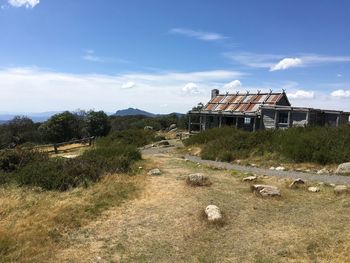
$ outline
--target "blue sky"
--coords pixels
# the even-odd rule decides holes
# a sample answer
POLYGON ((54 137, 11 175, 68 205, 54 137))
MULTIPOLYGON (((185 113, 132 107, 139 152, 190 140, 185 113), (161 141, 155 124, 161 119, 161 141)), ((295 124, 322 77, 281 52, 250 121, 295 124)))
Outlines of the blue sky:
POLYGON ((0 0, 0 112, 35 112, 56 110, 95 109, 113 111, 127 107, 138 107, 155 113, 185 112, 198 103, 208 101, 211 88, 217 88, 224 92, 267 90, 271 89, 275 91, 285 89, 293 105, 346 110, 350 112, 350 52, 349 48, 350 34, 350 1, 311 1, 279 1, 275 0, 213 1, 127 0, 0 0))

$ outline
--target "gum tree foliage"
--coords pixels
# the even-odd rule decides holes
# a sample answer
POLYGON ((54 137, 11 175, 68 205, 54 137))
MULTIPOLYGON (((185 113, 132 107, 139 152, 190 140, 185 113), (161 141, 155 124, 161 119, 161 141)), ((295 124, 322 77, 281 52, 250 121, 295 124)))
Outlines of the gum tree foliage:
POLYGON ((86 124, 87 132, 88 132, 90 136, 99 136, 97 137, 105 136, 110 132, 111 126, 109 118, 107 114, 103 111, 96 111, 98 112, 93 111, 89 111, 86 115, 86 124))

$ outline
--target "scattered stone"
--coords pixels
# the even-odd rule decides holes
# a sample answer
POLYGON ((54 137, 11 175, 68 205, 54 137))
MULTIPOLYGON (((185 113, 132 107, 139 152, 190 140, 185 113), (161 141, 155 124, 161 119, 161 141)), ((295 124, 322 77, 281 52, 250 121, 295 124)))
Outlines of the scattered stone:
POLYGON ((312 171, 310 169, 306 169, 306 170, 304 171, 308 173, 312 171))
POLYGON ((340 174, 350 174, 350 162, 346 162, 348 163, 343 163, 339 165, 335 172, 335 173, 340 174))
POLYGON ((321 186, 325 185, 325 183, 323 182, 318 182, 318 185, 321 186))
POLYGON ((144 130, 153 130, 153 127, 151 126, 146 126, 145 125, 144 130))
POLYGON ((329 174, 330 173, 328 169, 324 168, 322 169, 317 171, 317 174, 329 174))
POLYGON ((300 179, 302 178, 298 178, 294 180, 289 186, 289 188, 296 188, 300 185, 305 184, 304 180, 300 179))
POLYGON ((338 185, 334 187, 334 193, 337 195, 344 194, 348 192, 348 187, 345 185, 338 185))
POLYGON ((173 132, 177 132, 178 129, 176 128, 172 129, 171 130, 170 128, 169 133, 173 132))
POLYGON ((140 170, 144 168, 141 166, 139 166, 138 169, 140 169, 140 170))
POLYGON ((209 177, 201 173, 196 173, 188 175, 186 181, 189 185, 194 186, 207 186, 211 184, 209 177))
POLYGON ((275 186, 267 185, 252 185, 251 188, 254 193, 259 195, 263 197, 270 196, 281 196, 279 189, 275 186))
POLYGON ((320 188, 316 186, 312 186, 314 187, 310 187, 309 186, 308 191, 316 193, 316 192, 320 192, 320 188))
POLYGON ((277 171, 284 171, 285 169, 285 167, 279 166, 274 169, 277 171))
POLYGON ((160 169, 156 168, 154 169, 153 169, 148 172, 148 175, 152 176, 156 176, 161 175, 161 173, 160 169))
POLYGON ((272 170, 275 170, 276 168, 273 166, 268 169, 272 170))
POLYGON ((333 183, 329 184, 329 186, 333 187, 337 186, 333 183))
POLYGON ((222 215, 220 209, 215 205, 209 205, 205 208, 205 212, 207 216, 208 221, 212 222, 217 221, 222 219, 222 215))
POLYGON ((257 176, 249 176, 244 178, 243 177, 243 181, 248 182, 255 182, 257 180, 257 176))
POLYGON ((153 147, 168 146, 166 147, 170 146, 170 144, 167 140, 161 140, 163 141, 159 141, 152 144, 152 148, 153 147))
POLYGON ((169 129, 170 131, 178 127, 177 126, 176 124, 171 124, 169 127, 169 129))
POLYGON ((258 166, 254 163, 250 164, 250 166, 254 167, 258 166))

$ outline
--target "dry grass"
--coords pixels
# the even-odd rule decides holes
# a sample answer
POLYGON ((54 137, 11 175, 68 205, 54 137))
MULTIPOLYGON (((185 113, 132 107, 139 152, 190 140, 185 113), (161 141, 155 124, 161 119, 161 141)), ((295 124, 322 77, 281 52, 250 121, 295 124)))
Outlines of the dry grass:
POLYGON ((112 207, 119 205, 129 198, 134 197, 141 185, 144 185, 142 177, 132 177, 125 175, 110 175, 105 177, 102 181, 88 188, 80 188, 67 192, 48 192, 37 189, 26 189, 13 186, 3 187, 0 188, 0 262, 46 262, 50 259, 54 258, 57 250, 64 248, 67 244, 67 237, 82 226, 97 218, 104 211, 112 207))
POLYGON ((148 177, 133 177, 124 182, 125 178, 108 178, 102 183, 88 189, 78 189, 68 193, 39 193, 29 190, 20 193, 17 189, 10 188, 1 190, 1 211, 6 211, 1 217, 0 251, 13 256, 2 261, 62 262, 211 262, 350 262, 350 227, 349 223, 350 205, 350 195, 335 196, 331 187, 320 185, 321 193, 308 193, 307 188, 311 183, 294 190, 288 188, 289 181, 270 177, 259 178, 260 183, 276 185, 281 189, 282 196, 278 198, 260 198, 250 192, 250 184, 242 181, 244 174, 208 168, 188 162, 171 153, 147 155, 146 160, 142 165, 144 172, 156 167, 161 169, 163 175, 148 177), (111 186, 113 180, 144 186, 137 198, 123 203, 111 201, 103 208, 104 212, 93 213, 85 207, 93 207, 92 212, 99 207, 97 200, 115 200, 108 197, 120 188, 111 186), (223 224, 208 224, 203 215, 204 208, 210 204, 215 204, 222 210, 224 217, 223 224), (208 174, 213 184, 209 187, 192 187, 186 184, 186 175, 197 172, 208 174))

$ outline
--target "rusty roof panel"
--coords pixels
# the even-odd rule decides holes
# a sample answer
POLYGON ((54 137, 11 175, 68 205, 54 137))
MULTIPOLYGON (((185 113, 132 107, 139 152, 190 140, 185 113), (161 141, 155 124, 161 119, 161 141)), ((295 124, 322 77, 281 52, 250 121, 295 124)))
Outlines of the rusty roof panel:
POLYGON ((226 96, 222 95, 221 95, 214 97, 211 101, 211 103, 218 103, 226 96))
POLYGON ((218 106, 214 109, 218 111, 221 110, 222 111, 226 109, 229 104, 218 104, 218 106))
POLYGON ((222 103, 228 103, 235 97, 233 95, 229 95, 225 97, 221 102, 222 103))
POLYGON ((254 112, 258 110, 260 106, 260 104, 250 104, 245 111, 250 112, 254 112))
POLYGON ((234 111, 237 107, 238 106, 241 104, 230 104, 226 107, 226 111, 234 111))
POLYGON ((278 100, 280 98, 280 94, 273 94, 272 96, 271 94, 267 101, 267 103, 274 103, 275 104, 278 100))
POLYGON ((255 95, 248 95, 243 99, 242 103, 249 103, 253 98, 254 100, 255 95))
POLYGON ((205 110, 214 110, 217 104, 215 104, 209 103, 205 108, 205 110))
POLYGON ((237 95, 239 96, 235 96, 231 102, 232 103, 240 103, 241 101, 244 97, 243 95, 237 95))

